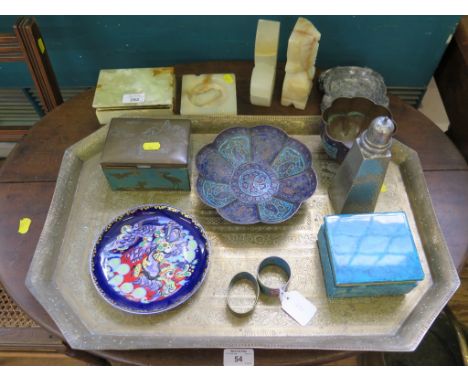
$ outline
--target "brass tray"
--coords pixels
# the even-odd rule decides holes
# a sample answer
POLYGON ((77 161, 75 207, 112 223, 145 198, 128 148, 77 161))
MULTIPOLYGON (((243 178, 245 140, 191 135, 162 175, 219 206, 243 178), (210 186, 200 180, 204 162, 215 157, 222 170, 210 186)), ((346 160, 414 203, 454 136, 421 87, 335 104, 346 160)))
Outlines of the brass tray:
POLYGON ((308 146, 313 156, 313 165, 318 177, 318 189, 293 218, 282 224, 241 226, 225 222, 214 210, 202 204, 195 191, 112 192, 99 166, 99 159, 107 131, 104 127, 71 147, 65 152, 51 206, 26 280, 27 286, 55 321, 69 344, 77 349, 210 348, 274 348, 379 351, 410 351, 415 349, 432 323, 459 285, 458 276, 435 216, 418 157, 414 151, 397 141, 393 145, 393 156, 376 211, 404 210, 407 214, 426 277, 414 290, 405 296, 327 300, 316 241, 323 215, 332 213, 326 188, 337 167, 326 155, 321 146, 318 128, 320 117, 233 116, 229 117, 192 117, 192 186, 197 176, 193 158, 200 148, 214 139, 215 135, 225 127, 269 124, 281 127, 308 146), (190 301, 173 311, 154 316, 135 316, 117 310, 105 302, 95 290, 88 272, 88 259, 97 234, 109 220, 130 207, 149 203, 169 203, 194 216, 205 228, 211 243, 211 267, 204 284, 190 301), (229 280, 239 271, 254 272, 260 261, 268 255, 280 255, 289 262, 293 274, 289 290, 298 290, 315 304, 318 312, 306 327, 300 326, 281 310, 278 301, 262 297, 253 315, 247 318, 234 317, 226 309, 226 296, 229 280))

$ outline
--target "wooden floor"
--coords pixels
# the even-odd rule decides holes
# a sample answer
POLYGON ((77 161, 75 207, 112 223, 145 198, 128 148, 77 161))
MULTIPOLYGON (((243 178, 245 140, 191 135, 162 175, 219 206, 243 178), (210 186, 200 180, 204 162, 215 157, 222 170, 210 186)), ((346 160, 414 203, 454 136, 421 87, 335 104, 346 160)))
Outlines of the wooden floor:
POLYGON ((63 354, 55 353, 39 353, 34 352, 30 353, 24 352, 0 352, 0 366, 87 366, 88 364, 76 359, 67 356, 63 354))

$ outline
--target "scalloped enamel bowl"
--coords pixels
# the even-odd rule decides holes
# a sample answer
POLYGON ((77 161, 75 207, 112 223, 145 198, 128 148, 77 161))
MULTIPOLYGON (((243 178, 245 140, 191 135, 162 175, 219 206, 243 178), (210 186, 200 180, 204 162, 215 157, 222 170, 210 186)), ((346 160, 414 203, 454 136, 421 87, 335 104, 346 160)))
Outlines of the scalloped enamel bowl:
POLYGON ((290 137, 281 129, 271 126, 257 126, 252 128, 235 127, 222 131, 212 143, 205 146, 197 153, 196 164, 199 174, 196 187, 201 200, 209 206, 215 208, 224 219, 235 224, 252 224, 260 222, 271 224, 284 222, 295 214, 303 201, 313 194, 317 186, 316 174, 312 168, 311 153, 304 144, 290 137))

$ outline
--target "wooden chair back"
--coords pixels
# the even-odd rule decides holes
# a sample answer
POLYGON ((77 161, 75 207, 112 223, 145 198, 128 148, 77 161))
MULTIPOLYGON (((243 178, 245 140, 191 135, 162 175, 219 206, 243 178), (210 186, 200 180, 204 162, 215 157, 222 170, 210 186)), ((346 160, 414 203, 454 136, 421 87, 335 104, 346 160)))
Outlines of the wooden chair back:
POLYGON ((48 113, 63 102, 62 96, 47 52, 45 44, 37 23, 33 17, 20 17, 13 27, 13 33, 0 34, 0 62, 11 62, 22 61, 26 62, 36 88, 45 113, 48 113))

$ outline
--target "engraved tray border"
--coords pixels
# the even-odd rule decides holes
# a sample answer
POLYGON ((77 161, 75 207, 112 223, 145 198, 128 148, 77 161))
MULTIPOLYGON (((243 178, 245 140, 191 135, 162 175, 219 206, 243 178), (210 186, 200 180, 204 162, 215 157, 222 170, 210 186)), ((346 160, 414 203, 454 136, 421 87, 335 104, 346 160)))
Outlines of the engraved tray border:
MULTIPOLYGON (((176 339, 160 337, 156 344, 154 338, 147 339, 142 336, 119 336, 115 334, 103 335, 90 331, 82 321, 79 314, 70 307, 60 291, 54 276, 62 243, 83 161, 79 158, 83 150, 98 152, 107 132, 107 127, 104 127, 67 149, 64 155, 51 205, 26 280, 27 287, 55 321, 72 348, 88 350, 107 349, 180 348, 223 348, 227 347, 311 349, 363 351, 414 351, 433 322, 459 286, 460 282, 435 214, 417 153, 396 140, 392 148, 393 160, 400 168, 419 234, 431 273, 433 283, 400 327, 395 329, 394 335, 352 336, 281 337, 259 336, 252 339, 246 336, 216 338, 207 336, 194 336, 176 339)), ((193 133, 217 133, 227 127, 238 125, 249 126, 260 124, 272 124, 282 128, 290 134, 319 135, 320 116, 298 117, 266 116, 235 116, 229 117, 215 116, 191 117, 193 133)), ((181 118, 177 116, 170 116, 174 119, 181 118)))

